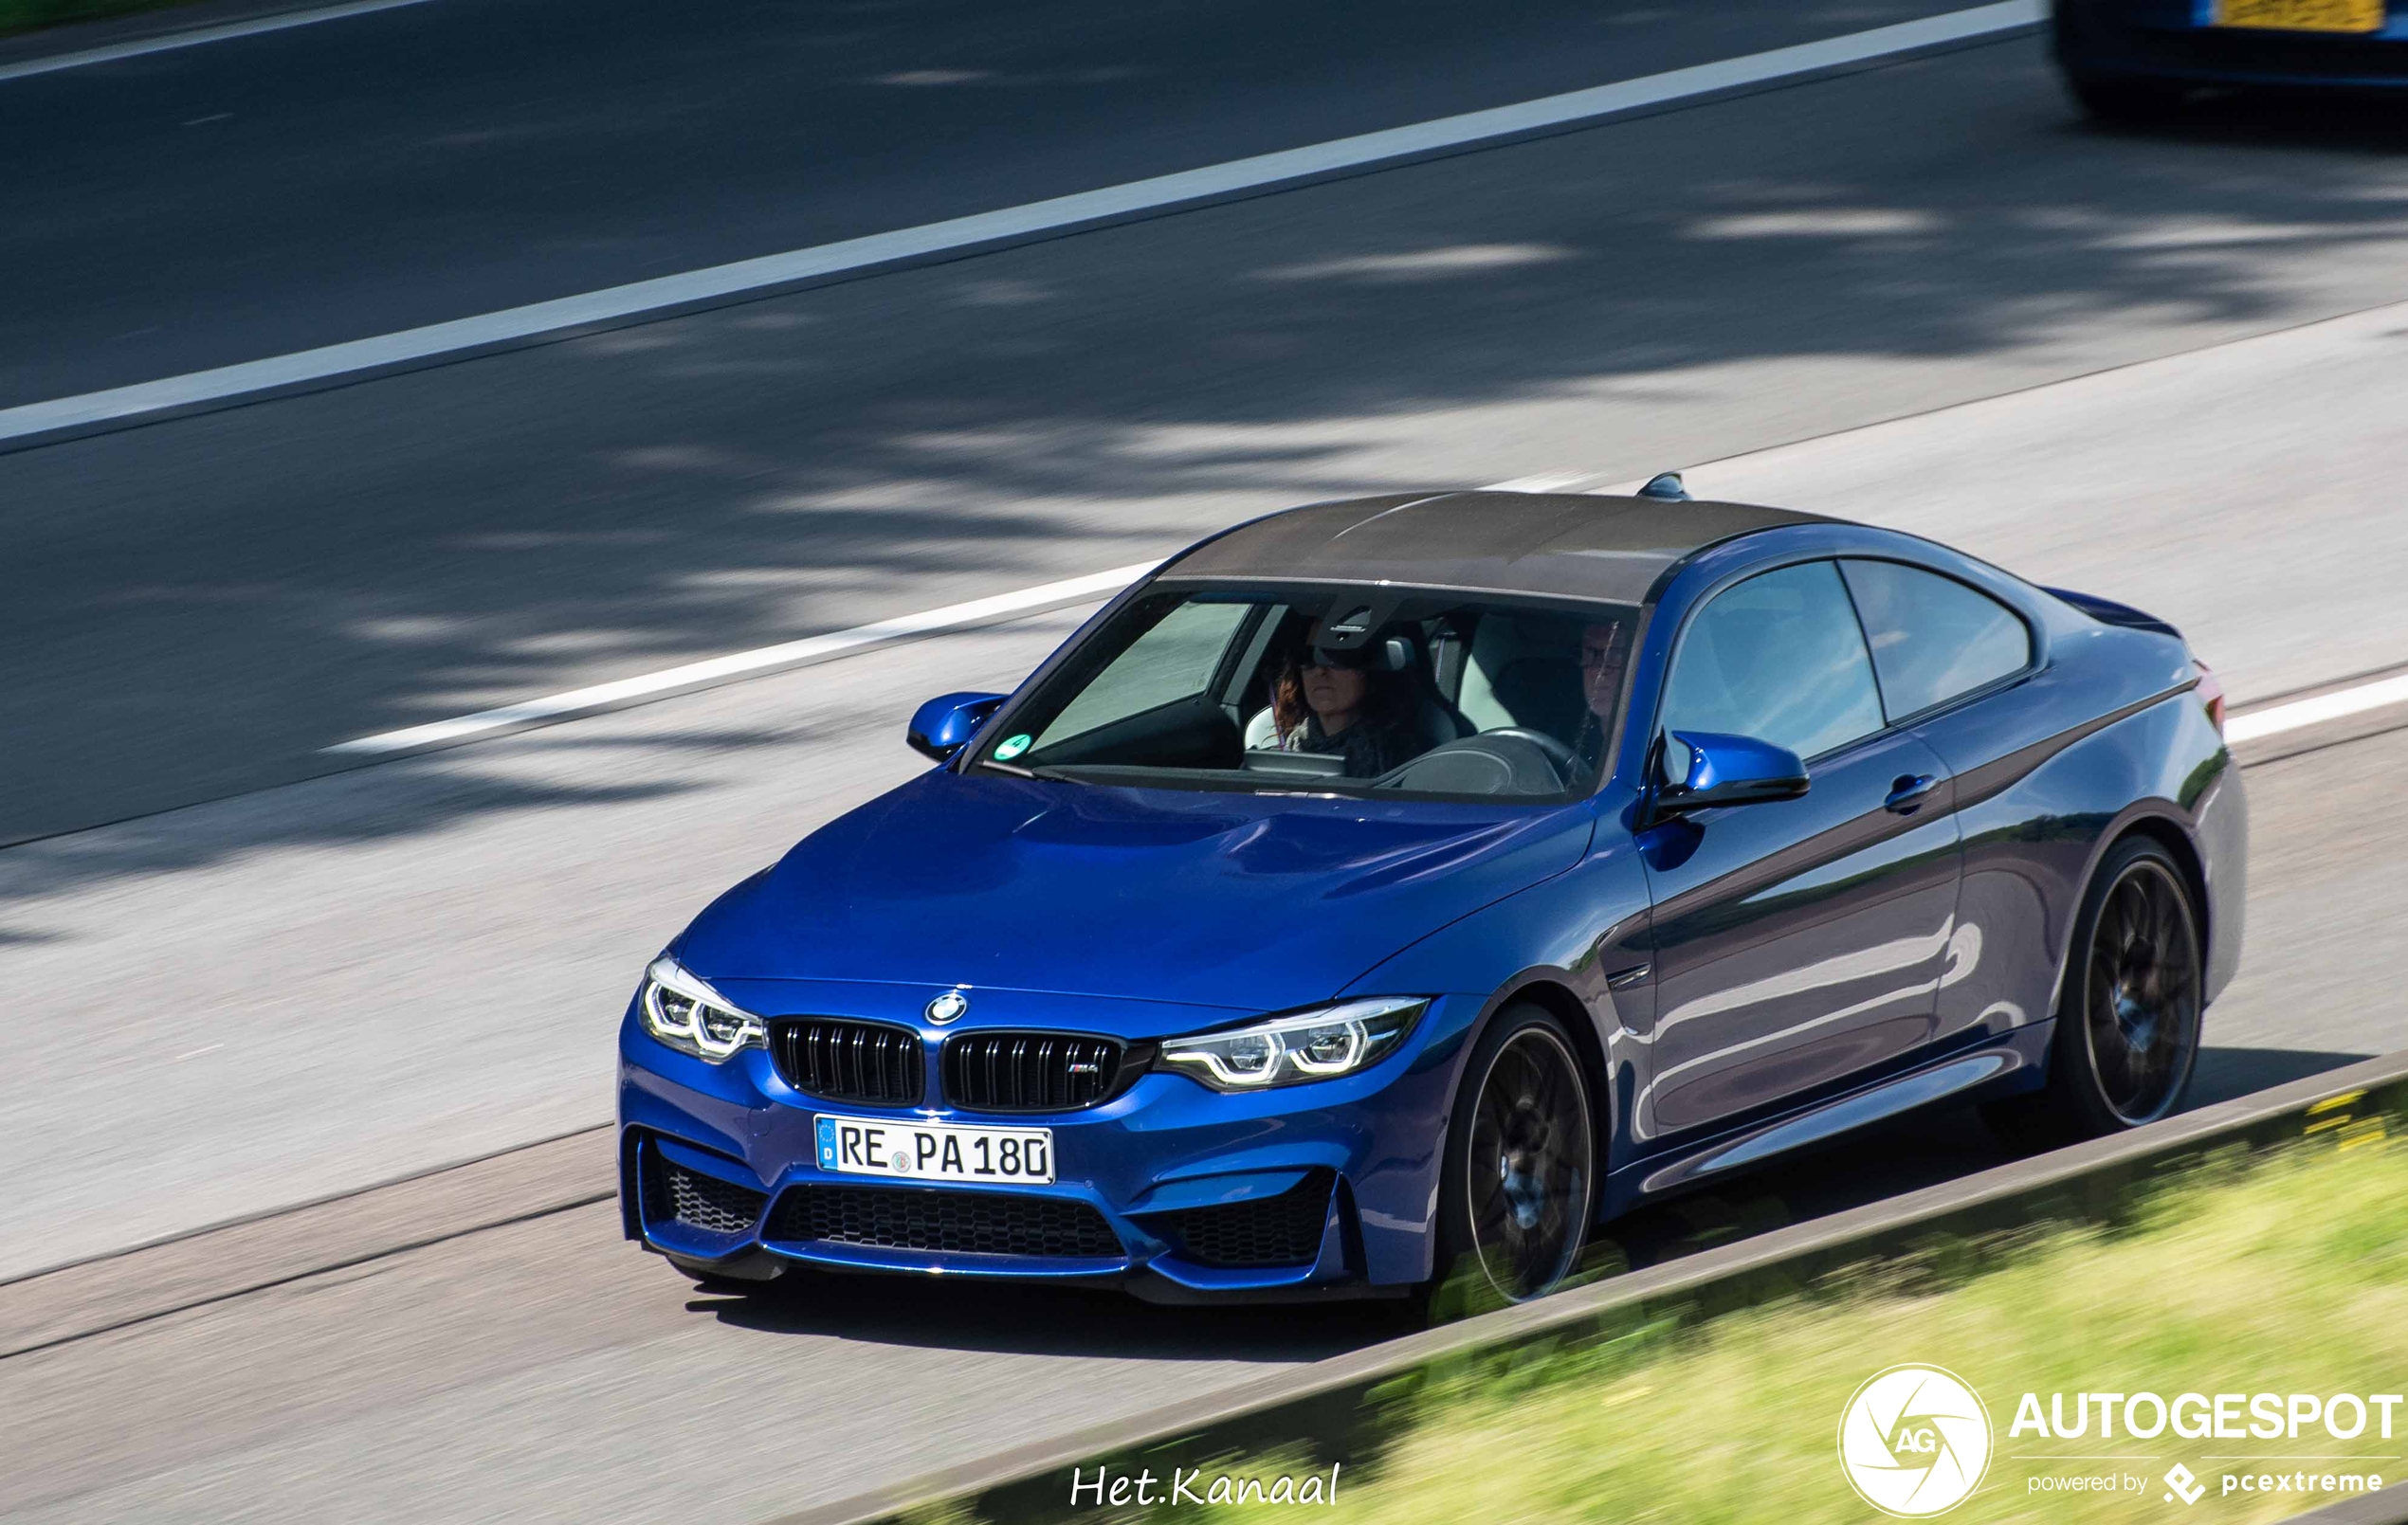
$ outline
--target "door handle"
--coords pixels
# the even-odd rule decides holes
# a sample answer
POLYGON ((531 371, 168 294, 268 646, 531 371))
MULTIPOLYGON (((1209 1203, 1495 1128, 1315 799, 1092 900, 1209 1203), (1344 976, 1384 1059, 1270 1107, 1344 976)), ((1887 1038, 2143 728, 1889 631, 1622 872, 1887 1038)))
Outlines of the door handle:
POLYGON ((1894 780, 1891 790, 1885 799, 1885 808, 1895 814, 1910 815, 1918 809, 1940 782, 1938 775, 1902 775, 1894 780))

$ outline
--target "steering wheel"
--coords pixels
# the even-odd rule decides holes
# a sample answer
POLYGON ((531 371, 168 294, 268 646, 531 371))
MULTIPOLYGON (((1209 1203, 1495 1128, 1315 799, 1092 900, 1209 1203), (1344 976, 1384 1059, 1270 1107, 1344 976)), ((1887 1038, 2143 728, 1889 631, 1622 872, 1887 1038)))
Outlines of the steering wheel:
POLYGON ((1555 768, 1562 781, 1568 784, 1579 771, 1578 759, 1571 747, 1552 735, 1531 728, 1515 726, 1479 732, 1482 736, 1510 737, 1532 744, 1541 750, 1555 768))

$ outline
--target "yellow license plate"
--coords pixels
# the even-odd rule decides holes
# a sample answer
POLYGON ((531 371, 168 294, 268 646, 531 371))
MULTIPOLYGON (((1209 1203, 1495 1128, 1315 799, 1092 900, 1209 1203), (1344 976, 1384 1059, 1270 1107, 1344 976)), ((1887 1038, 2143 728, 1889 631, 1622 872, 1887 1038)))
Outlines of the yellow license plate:
POLYGON ((2215 25, 2232 27, 2352 33, 2370 33, 2380 30, 2385 23, 2385 0, 2218 0, 2215 25))

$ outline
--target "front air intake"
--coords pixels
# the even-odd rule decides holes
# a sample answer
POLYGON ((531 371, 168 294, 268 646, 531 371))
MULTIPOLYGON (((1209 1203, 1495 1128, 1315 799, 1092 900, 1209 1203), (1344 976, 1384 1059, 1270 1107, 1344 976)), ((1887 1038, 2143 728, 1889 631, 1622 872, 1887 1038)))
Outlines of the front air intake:
POLYGON ((791 1188, 778 1199, 765 1236, 772 1241, 810 1242, 916 1252, 1101 1260, 1122 1258, 1126 1251, 1101 1213, 1085 1202, 990 1191, 803 1185, 791 1188))
POLYGON ((749 1233, 759 1220, 768 1198, 765 1193, 680 1166, 662 1158, 657 1149, 646 1148, 641 1160, 643 1213, 646 1223, 662 1226, 673 1222, 703 1232, 726 1235, 749 1233))
POLYGON ((1207 1267, 1240 1269, 1288 1267, 1310 1264, 1320 1256, 1335 1178, 1327 1171, 1315 1171, 1286 1192, 1266 1198, 1151 1214, 1143 1220, 1147 1227, 1168 1239, 1183 1259, 1207 1267))

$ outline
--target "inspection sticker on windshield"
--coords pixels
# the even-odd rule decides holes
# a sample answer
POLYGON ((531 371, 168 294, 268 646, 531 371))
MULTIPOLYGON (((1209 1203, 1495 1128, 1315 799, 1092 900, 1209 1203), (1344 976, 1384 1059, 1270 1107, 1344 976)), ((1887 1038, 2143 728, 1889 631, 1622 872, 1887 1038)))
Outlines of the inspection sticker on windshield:
POLYGON ((823 1171, 878 1176, 946 1180, 1051 1184, 1055 1178, 1049 1128, 986 1128, 885 1121, 814 1115, 817 1161, 823 1171))

